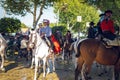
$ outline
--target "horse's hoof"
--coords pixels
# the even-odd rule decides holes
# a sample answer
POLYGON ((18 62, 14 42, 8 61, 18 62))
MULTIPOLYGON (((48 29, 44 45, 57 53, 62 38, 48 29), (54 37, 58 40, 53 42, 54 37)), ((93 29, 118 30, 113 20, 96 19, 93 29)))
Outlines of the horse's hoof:
POLYGON ((0 69, 4 72, 6 71, 5 68, 0 69))
POLYGON ((35 67, 32 66, 29 68, 33 69, 35 67))
POLYGON ((55 70, 52 71, 55 72, 55 70))
POLYGON ((53 72, 55 72, 55 68, 53 68, 53 72))
POLYGON ((51 71, 47 71, 47 74, 51 73, 49 72, 51 71))

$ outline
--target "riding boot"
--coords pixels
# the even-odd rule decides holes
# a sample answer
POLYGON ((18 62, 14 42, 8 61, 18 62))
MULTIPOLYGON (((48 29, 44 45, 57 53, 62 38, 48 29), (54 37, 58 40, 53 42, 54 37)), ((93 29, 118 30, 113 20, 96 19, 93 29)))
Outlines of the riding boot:
POLYGON ((104 44, 106 48, 112 48, 112 46, 107 44, 107 42, 106 41, 102 39, 101 42, 102 40, 103 46, 104 44))

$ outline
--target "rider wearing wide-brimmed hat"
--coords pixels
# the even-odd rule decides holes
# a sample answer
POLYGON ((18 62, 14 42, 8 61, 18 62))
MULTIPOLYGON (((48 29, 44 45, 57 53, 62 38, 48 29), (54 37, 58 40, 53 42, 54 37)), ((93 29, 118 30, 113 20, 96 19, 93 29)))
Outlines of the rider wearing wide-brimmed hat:
POLYGON ((104 14, 105 14, 104 20, 101 22, 100 26, 104 37, 110 39, 110 40, 114 40, 116 36, 114 33, 115 33, 114 24, 114 22, 111 18, 113 12, 110 10, 106 10, 104 14))
POLYGON ((50 51, 53 52, 53 48, 54 46, 51 40, 52 32, 52 30, 49 25, 50 23, 51 22, 47 19, 43 19, 43 26, 40 30, 40 35, 47 43, 50 48, 50 51))

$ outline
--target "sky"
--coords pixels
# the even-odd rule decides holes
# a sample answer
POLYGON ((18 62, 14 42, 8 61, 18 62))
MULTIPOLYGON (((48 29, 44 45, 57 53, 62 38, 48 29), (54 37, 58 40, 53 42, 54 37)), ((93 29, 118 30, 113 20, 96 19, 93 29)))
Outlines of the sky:
MULTIPOLYGON (((33 16, 30 14, 25 15, 27 16, 21 17, 22 16, 9 15, 5 14, 5 12, 3 8, 1 6, 0 8, 0 19, 4 17, 13 17, 18 19, 23 23, 30 27, 32 27, 33 20, 33 16)), ((43 19, 47 19, 50 20, 51 23, 55 23, 57 21, 56 16, 53 11, 54 9, 51 7, 49 7, 49 8, 43 11, 43 14, 40 19, 38 23, 41 23, 43 19)))

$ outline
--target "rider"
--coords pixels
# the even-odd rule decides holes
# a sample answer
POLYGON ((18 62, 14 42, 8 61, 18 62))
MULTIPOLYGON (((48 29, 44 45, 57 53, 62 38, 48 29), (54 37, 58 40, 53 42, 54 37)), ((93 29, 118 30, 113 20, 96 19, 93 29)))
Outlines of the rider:
POLYGON ((45 19, 43 19, 43 26, 40 30, 40 35, 46 42, 50 48, 50 51, 53 52, 53 45, 51 39, 52 31, 49 25, 50 24, 49 20, 45 19))
POLYGON ((44 24, 40 23, 38 25, 38 32, 40 36, 41 32, 40 34, 41 28, 43 28, 43 25, 44 24))
POLYGON ((72 41, 72 36, 70 31, 68 30, 65 36, 65 39, 69 41, 70 44, 72 41))
POLYGON ((89 25, 90 27, 88 29, 88 36, 86 37, 91 38, 95 38, 96 31, 95 30, 94 26, 94 22, 90 22, 89 25))
POLYGON ((111 20, 112 12, 111 10, 107 10, 106 12, 105 10, 105 15, 104 19, 101 23, 100 28, 101 26, 102 32, 104 37, 110 39, 110 40, 114 40, 116 36, 114 33, 115 33, 114 24, 113 20, 111 20))

